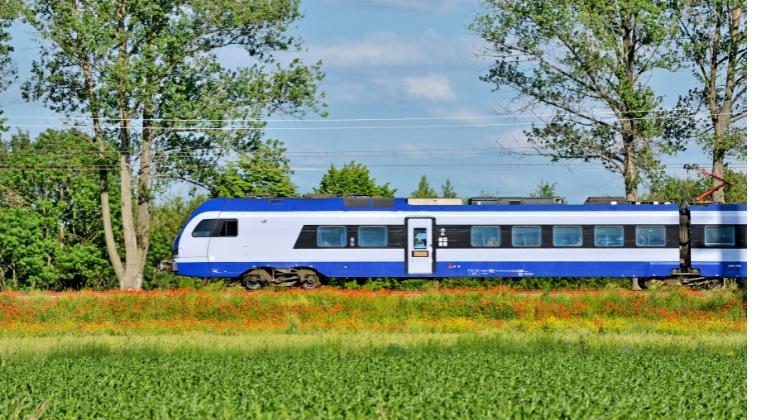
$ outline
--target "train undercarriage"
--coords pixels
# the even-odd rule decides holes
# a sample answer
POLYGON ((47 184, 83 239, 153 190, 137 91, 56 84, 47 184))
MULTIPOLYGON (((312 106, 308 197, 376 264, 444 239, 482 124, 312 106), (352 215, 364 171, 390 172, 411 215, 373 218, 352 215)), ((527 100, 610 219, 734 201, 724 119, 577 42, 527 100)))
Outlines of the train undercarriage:
POLYGON ((256 290, 266 286, 288 287, 297 286, 307 289, 313 289, 321 285, 320 276, 316 271, 310 268, 277 268, 265 267, 251 270, 242 276, 242 282, 244 287, 248 290, 256 290))

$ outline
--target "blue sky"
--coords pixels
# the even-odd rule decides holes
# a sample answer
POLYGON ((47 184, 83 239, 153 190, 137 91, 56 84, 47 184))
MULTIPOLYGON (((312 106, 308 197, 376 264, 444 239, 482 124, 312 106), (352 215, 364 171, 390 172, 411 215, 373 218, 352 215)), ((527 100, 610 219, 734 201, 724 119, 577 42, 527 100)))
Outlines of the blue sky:
MULTIPOLYGON (((421 176, 425 174, 436 189, 448 178, 460 196, 478 195, 482 191, 508 196, 529 195, 541 180, 556 184, 556 191, 573 203, 580 203, 590 195, 623 195, 622 178, 594 164, 552 165, 542 158, 514 159, 499 152, 501 145, 510 148, 526 145, 521 131, 535 119, 498 117, 507 94, 492 91, 492 86, 478 79, 492 62, 475 57, 484 43, 465 29, 480 6, 475 0, 312 0, 301 4, 305 16, 291 33, 303 39, 304 51, 284 55, 284 59, 298 55, 311 64, 321 59, 326 77, 321 86, 327 96, 329 117, 323 122, 312 114, 303 122, 273 121, 268 126, 267 136, 285 142, 300 192, 311 192, 330 164, 341 165, 352 160, 368 165, 374 177, 398 189, 397 196, 408 196, 416 187, 421 176)), ((0 95, 0 101, 11 125, 60 125, 58 119, 34 120, 17 117, 52 116, 40 103, 23 103, 17 85, 0 95)), ((28 77, 31 62, 37 52, 30 29, 18 23, 12 30, 21 82, 28 77)), ((652 82, 666 98, 665 106, 673 106, 676 98, 690 87, 690 78, 685 72, 676 74, 657 74, 652 82)), ((693 143, 687 153, 665 159, 671 172, 683 176, 682 163, 698 163, 707 168, 708 159, 693 143)), ((254 62, 244 51, 229 49, 220 52, 219 58, 229 66, 244 66, 254 62)), ((32 133, 44 128, 27 127, 32 133)))

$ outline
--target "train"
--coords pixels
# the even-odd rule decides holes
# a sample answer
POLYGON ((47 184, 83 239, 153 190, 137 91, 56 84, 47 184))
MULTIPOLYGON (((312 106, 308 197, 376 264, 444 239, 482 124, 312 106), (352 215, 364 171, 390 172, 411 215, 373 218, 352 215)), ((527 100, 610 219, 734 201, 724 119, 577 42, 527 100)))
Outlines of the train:
POLYGON ((251 291, 267 285, 313 288, 322 284, 324 278, 366 278, 371 277, 414 278, 489 277, 631 277, 636 287, 653 280, 686 285, 710 284, 726 278, 747 278, 747 204, 716 204, 693 206, 664 203, 625 203, 606 200, 583 204, 565 204, 562 199, 542 198, 476 197, 466 203, 461 199, 350 197, 308 197, 292 198, 216 198, 208 200, 193 212, 173 243, 171 269, 181 276, 235 280, 251 291))

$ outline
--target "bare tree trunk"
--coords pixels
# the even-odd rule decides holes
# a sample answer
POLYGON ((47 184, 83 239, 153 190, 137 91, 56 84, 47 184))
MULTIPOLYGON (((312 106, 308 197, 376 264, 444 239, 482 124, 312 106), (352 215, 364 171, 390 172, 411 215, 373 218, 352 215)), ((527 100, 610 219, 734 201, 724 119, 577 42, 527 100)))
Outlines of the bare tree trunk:
MULTIPOLYGON (((100 201, 105 240, 110 261, 116 276, 120 285, 122 285, 124 277, 125 271, 122 261, 117 249, 112 226, 111 212, 109 194, 108 171, 109 162, 106 153, 106 147, 100 122, 97 111, 92 109, 92 119, 95 135, 95 141, 98 147, 101 166, 99 170, 99 179, 100 201)), ((94 87, 90 68, 83 59, 82 66, 90 95, 95 96, 94 87)))
POLYGON ((122 290, 141 290, 141 277, 143 269, 140 259, 140 254, 137 241, 133 209, 133 197, 132 174, 130 154, 130 123, 125 112, 121 110, 119 115, 121 120, 120 187, 120 201, 125 251, 125 274, 120 286, 122 290))
POLYGON ((625 187, 625 193, 627 201, 637 201, 639 197, 637 185, 638 185, 639 177, 637 163, 637 158, 634 135, 630 134, 625 134, 623 137, 624 149, 624 170, 623 174, 625 187))
MULTIPOLYGON (((122 286, 125 270, 116 246, 112 224, 109 194, 108 171, 109 161, 106 154, 106 147, 102 128, 100 124, 99 114, 96 108, 96 88, 88 61, 85 54, 81 52, 80 59, 80 64, 85 80, 90 102, 92 122, 95 136, 94 139, 98 149, 100 163, 99 176, 100 201, 105 240, 111 265, 120 285, 122 286)), ((73 2, 72 9, 74 16, 79 16, 79 12, 78 5, 73 2)))

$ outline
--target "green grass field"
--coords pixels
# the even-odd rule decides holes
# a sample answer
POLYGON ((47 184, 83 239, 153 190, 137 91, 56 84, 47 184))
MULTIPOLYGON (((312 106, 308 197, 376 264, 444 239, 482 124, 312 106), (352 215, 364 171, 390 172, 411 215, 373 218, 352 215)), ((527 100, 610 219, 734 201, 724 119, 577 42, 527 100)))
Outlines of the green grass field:
POLYGON ((744 334, 722 334, 678 337, 660 334, 612 334, 551 332, 547 333, 474 334, 419 334, 393 333, 208 335, 51 337, 0 339, 0 412, 6 418, 236 418, 689 418, 746 418, 746 338, 744 334))

